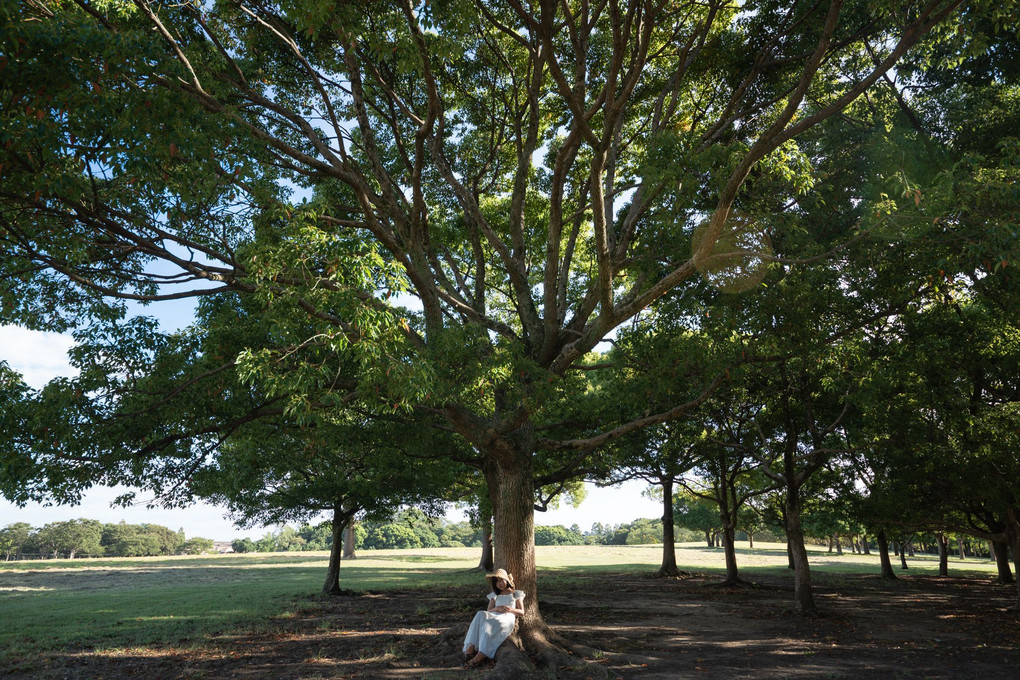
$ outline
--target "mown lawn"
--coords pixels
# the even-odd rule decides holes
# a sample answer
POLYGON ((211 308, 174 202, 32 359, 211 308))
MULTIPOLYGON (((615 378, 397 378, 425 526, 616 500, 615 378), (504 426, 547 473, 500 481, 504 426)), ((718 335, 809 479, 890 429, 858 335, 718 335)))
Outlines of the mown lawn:
MULTIPOLYGON (((291 553, 191 557, 38 561, 0 563, 0 670, 17 668, 20 662, 56 649, 107 650, 199 645, 211 635, 265 630, 305 606, 321 587, 327 564, 327 553, 291 553)), ((345 562, 341 571, 341 586, 354 591, 427 590, 478 582, 477 549, 423 549, 362 552, 357 560, 345 562)), ((661 562, 662 546, 562 546, 537 548, 541 587, 554 588, 561 579, 601 572, 653 572, 661 562)), ((743 546, 737 555, 742 575, 753 579, 756 573, 783 574, 786 570, 785 546, 760 543, 753 551, 743 546)), ((877 573, 878 555, 831 555, 817 549, 811 553, 812 569, 819 574, 877 573)), ((677 547, 677 556, 681 569, 709 574, 723 571, 723 551, 692 544, 677 547)), ((951 560, 950 574, 994 578, 995 566, 986 560, 951 560)), ((909 559, 910 573, 937 573, 937 558, 920 556, 909 559)))

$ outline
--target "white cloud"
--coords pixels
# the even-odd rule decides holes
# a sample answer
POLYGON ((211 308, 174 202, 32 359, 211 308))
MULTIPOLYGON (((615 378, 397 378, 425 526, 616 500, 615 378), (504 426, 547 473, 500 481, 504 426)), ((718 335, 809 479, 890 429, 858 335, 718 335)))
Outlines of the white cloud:
POLYGON ((33 331, 17 326, 0 326, 0 360, 7 361, 11 368, 21 373, 26 383, 37 390, 56 377, 69 377, 75 375, 77 371, 68 362, 67 352, 75 343, 69 335, 50 332, 33 331))

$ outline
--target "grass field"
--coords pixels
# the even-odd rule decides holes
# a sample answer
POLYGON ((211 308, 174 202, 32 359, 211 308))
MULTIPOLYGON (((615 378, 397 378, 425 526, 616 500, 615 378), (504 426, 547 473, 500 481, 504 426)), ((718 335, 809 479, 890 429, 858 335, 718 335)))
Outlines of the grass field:
MULTIPOLYGON (((321 587, 327 564, 327 553, 252 554, 196 557, 30 561, 0 563, 0 670, 53 650, 137 650, 150 646, 189 647, 217 634, 261 631, 301 609, 321 587)), ((348 590, 431 589, 477 582, 478 549, 445 549, 363 551, 357 560, 343 563, 340 586, 348 590)), ((652 572, 661 564, 662 546, 562 546, 537 548, 540 586, 554 587, 558 580, 601 571, 652 572)), ((738 549, 738 565, 746 579, 763 572, 783 574, 786 570, 785 546, 778 544, 758 544, 754 550, 738 549)), ((877 573, 878 555, 833 555, 817 549, 810 553, 814 574, 877 573)), ((723 572, 723 551, 686 543, 676 549, 680 569, 704 573, 723 572)), ((994 578, 995 566, 987 560, 950 560, 950 575, 994 578)), ((929 555, 909 559, 910 573, 937 573, 937 560, 929 555)))

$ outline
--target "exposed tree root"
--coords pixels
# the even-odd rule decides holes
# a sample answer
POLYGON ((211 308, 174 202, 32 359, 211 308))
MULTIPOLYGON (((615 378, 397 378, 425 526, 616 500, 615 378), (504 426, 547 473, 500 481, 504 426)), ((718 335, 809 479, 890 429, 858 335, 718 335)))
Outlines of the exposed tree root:
POLYGON ((695 575, 695 573, 677 569, 661 569, 654 574, 654 578, 678 578, 691 577, 695 575))
POLYGON ((514 632, 498 649, 494 659, 495 665, 485 677, 495 680, 521 680, 534 677, 551 678, 560 677, 562 671, 569 677, 577 677, 576 671, 583 668, 585 678, 607 680, 611 677, 608 670, 597 664, 586 661, 584 657, 593 657, 597 650, 568 640, 546 627, 543 631, 532 631, 524 637, 514 632))

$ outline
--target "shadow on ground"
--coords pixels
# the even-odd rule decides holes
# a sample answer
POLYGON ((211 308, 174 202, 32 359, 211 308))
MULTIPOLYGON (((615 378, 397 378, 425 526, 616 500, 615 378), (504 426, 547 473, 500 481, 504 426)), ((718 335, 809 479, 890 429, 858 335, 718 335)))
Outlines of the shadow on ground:
MULTIPOLYGON (((980 579, 915 576, 888 583, 876 577, 816 574, 816 599, 824 616, 807 620, 794 612, 789 578, 757 574, 751 586, 728 588, 716 586, 717 575, 662 579, 646 575, 601 573, 557 581, 556 591, 541 593, 543 614, 559 633, 599 651, 580 668, 557 670, 539 677, 573 680, 597 676, 645 680, 684 678, 730 679, 771 678, 1016 678, 1020 662, 1020 617, 1014 608, 1015 588, 980 579)), ((484 677, 489 671, 466 671, 459 667, 459 645, 468 620, 486 602, 480 588, 452 586, 441 591, 395 591, 346 595, 324 601, 312 597, 297 604, 297 614, 267 632, 217 636, 186 648, 168 647, 113 651, 71 649, 0 670, 7 678, 229 678, 259 680, 335 678, 432 680, 484 677)))

